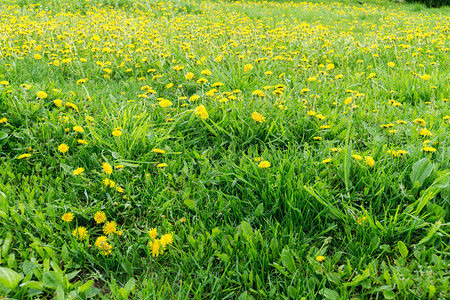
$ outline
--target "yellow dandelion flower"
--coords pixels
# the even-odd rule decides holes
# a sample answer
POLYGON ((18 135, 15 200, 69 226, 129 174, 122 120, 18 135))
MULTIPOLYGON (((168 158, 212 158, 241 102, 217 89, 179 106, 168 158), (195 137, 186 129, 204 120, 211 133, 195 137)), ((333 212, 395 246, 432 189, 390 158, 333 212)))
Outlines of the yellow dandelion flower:
POLYGON ((36 94, 37 97, 41 99, 45 99, 49 96, 48 95, 46 92, 42 91, 38 91, 36 94))
POLYGON ((317 256, 316 259, 318 262, 321 262, 325 260, 325 256, 317 256))
POLYGON ((74 218, 74 214, 71 212, 63 214, 62 218, 61 219, 65 222, 71 222, 74 218))
POLYGON ((60 144, 58 147, 58 151, 62 153, 64 153, 68 152, 69 148, 69 146, 68 145, 63 143, 64 144, 60 144))
POLYGON ((81 227, 78 227, 72 231, 72 235, 77 239, 81 241, 85 240, 86 239, 88 235, 87 230, 85 227, 79 226, 81 227))
POLYGON ((157 234, 157 230, 156 228, 152 228, 148 233, 151 239, 154 240, 156 238, 157 234))
POLYGON ((106 222, 106 223, 103 228, 103 233, 106 235, 114 234, 116 231, 116 229, 117 225, 115 221, 109 221, 111 222, 106 222))
POLYGON ((94 216, 94 219, 98 225, 99 224, 106 222, 106 215, 105 213, 101 211, 97 211, 94 216))
POLYGON ((106 174, 112 174, 113 170, 112 166, 108 163, 104 162, 102 165, 102 168, 106 174))
POLYGON ((266 168, 269 168, 271 165, 271 163, 267 161, 261 161, 258 165, 259 168, 264 168, 262 169, 266 168))
POLYGON ((253 112, 251 116, 254 121, 257 122, 262 123, 266 121, 265 117, 261 115, 261 114, 257 112, 253 112))
POLYGON ((86 169, 79 167, 81 168, 78 168, 75 170, 73 172, 74 175, 78 175, 82 174, 85 170, 86 169))

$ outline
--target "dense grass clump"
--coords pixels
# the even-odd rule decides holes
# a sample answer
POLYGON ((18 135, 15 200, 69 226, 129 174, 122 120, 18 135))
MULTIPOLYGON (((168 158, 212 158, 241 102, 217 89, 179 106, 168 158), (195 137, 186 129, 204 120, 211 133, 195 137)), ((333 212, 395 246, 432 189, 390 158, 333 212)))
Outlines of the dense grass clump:
POLYGON ((8 0, 0 4, 0 298, 15 299, 366 299, 449 299, 450 106, 450 16, 448 8, 429 9, 422 5, 394 4, 388 0, 359 4, 354 1, 272 2, 263 1, 127 0, 54 1, 8 0))

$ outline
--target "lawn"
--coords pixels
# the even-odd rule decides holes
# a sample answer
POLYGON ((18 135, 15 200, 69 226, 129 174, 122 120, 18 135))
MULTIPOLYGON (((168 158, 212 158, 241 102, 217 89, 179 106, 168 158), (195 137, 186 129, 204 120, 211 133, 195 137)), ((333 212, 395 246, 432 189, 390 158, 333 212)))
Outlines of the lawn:
POLYGON ((144 0, 4 0, 0 6, 0 299, 445 299, 449 299, 450 183, 450 8, 429 9, 422 5, 380 0, 302 2, 183 0, 156 1, 144 0))

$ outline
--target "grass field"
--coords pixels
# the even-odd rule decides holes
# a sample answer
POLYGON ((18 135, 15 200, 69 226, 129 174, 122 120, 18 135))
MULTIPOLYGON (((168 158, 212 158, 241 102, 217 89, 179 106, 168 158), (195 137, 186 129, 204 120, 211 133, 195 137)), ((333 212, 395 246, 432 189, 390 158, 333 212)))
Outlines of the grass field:
POLYGON ((0 3, 0 299, 11 299, 312 299, 449 299, 450 99, 450 8, 435 9, 386 1, 298 2, 95 0, 50 1, 10 0, 0 3))

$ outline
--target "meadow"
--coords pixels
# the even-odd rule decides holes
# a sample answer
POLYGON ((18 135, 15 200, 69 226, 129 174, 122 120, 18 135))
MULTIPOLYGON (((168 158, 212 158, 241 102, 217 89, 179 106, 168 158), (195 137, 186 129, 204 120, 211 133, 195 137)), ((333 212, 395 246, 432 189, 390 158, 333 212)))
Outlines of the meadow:
POLYGON ((156 1, 146 0, 7 0, 0 3, 0 297, 4 299, 449 299, 450 117, 450 8, 429 9, 422 5, 379 0, 302 2, 183 0, 156 1))

